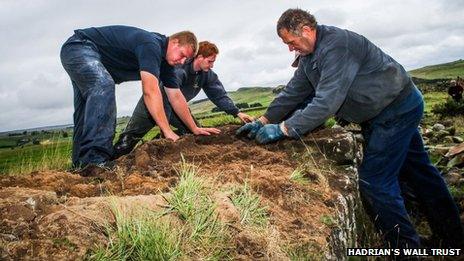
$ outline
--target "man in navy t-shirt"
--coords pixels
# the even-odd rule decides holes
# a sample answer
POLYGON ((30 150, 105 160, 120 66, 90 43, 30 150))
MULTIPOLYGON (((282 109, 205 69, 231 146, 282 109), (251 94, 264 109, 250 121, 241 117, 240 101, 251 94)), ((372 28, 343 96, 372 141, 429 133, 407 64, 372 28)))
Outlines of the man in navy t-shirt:
MULTIPOLYGON (((188 61, 184 65, 176 67, 175 72, 181 90, 186 100, 190 102, 202 89, 208 98, 221 110, 230 115, 236 116, 244 123, 254 120, 254 118, 240 111, 228 95, 218 76, 212 69, 216 60, 219 50, 215 44, 207 41, 203 41, 199 43, 199 48, 197 53, 193 60, 188 61)), ((143 137, 146 133, 152 129, 156 124, 149 113, 142 97, 139 101, 125 129, 119 137, 119 139, 114 146, 114 157, 116 158, 130 152, 143 137)), ((165 110, 169 120, 170 125, 177 128, 176 134, 183 135, 191 132, 187 126, 181 121, 171 106, 170 102, 166 100, 166 93, 174 89, 169 89, 163 92, 165 110)))
POLYGON ((212 128, 199 128, 195 123, 189 111, 188 106, 180 90, 174 72, 174 66, 183 64, 187 59, 193 57, 197 51, 197 40, 194 34, 188 31, 180 32, 168 37, 158 33, 150 32, 138 28, 118 25, 75 30, 75 34, 66 41, 61 50, 61 62, 71 79, 74 91, 74 127, 72 161, 75 168, 90 166, 107 166, 113 154, 113 141, 116 123, 115 84, 129 81, 142 80, 143 98, 149 112, 160 128, 166 138, 174 141, 180 138, 170 128, 163 106, 163 101, 159 85, 161 80, 165 88, 177 89, 167 93, 169 100, 180 101, 173 104, 179 112, 179 117, 196 135, 207 135, 219 133, 219 130, 212 128))

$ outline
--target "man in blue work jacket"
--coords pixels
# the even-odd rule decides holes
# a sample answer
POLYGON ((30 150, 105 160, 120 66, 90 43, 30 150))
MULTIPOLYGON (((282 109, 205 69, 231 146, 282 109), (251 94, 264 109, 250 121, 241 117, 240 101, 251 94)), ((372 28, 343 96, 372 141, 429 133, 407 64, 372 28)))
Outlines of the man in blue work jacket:
MULTIPOLYGON (((97 167, 106 167, 113 156, 113 139, 115 131, 116 121, 115 85, 127 81, 141 80, 144 100, 150 114, 155 120, 166 138, 175 141, 180 137, 171 130, 163 108, 163 101, 158 82, 163 81, 167 96, 181 119, 192 129, 195 134, 207 135, 220 132, 216 129, 200 128, 196 126, 189 112, 187 103, 178 89, 178 83, 174 73, 174 66, 182 64, 197 53, 198 45, 197 40, 194 34, 188 31, 179 32, 168 37, 158 33, 150 32, 135 27, 119 26, 113 26, 95 27, 75 30, 73 35, 63 45, 61 51, 61 61, 64 68, 70 77, 74 92, 74 127, 72 157, 73 167, 83 169, 97 167)), ((86 176, 87 171, 81 173, 86 176)))
MULTIPOLYGON (((239 111, 226 92, 216 73, 212 69, 216 60, 219 51, 216 45, 207 41, 200 42, 198 52, 194 59, 175 69, 175 75, 179 83, 180 89, 184 96, 186 101, 191 101, 202 89, 209 99, 221 110, 230 115, 237 116, 244 123, 254 120, 251 116, 239 111)), ((130 152, 146 133, 152 129, 156 124, 148 111, 143 99, 141 97, 125 129, 121 135, 115 145, 115 158, 119 157, 130 152)), ((166 99, 166 95, 163 95, 165 99, 165 110, 171 125, 177 128, 176 133, 180 135, 192 132, 179 118, 177 112, 173 112, 170 102, 166 99)))
POLYGON ((314 17, 309 12, 299 9, 290 9, 282 14, 277 25, 277 33, 291 51, 298 51, 300 55, 299 65, 288 85, 273 101, 264 115, 254 122, 244 125, 236 133, 240 135, 246 134, 262 144, 276 141, 285 137, 299 138, 324 122, 329 116, 334 115, 346 121, 360 124, 365 141, 363 161, 359 167, 359 188, 365 209, 372 219, 376 227, 390 248, 418 248, 421 244, 420 239, 411 222, 405 207, 400 184, 404 182, 411 189, 424 209, 434 236, 440 240, 435 246, 448 247, 461 247, 463 240, 463 233, 457 208, 439 172, 431 163, 425 150, 418 128, 423 112, 423 98, 407 73, 401 65, 364 37, 356 33, 330 26, 318 25, 314 17), (284 120, 286 115, 304 101, 308 99, 312 100, 304 109, 295 111, 291 117, 284 120))

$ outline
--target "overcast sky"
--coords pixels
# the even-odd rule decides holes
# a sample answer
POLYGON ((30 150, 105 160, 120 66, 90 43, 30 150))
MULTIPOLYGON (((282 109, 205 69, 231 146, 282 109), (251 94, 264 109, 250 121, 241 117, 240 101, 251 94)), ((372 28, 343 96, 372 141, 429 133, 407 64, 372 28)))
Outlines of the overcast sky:
MULTIPOLYGON (((118 24, 130 25, 167 35, 186 29, 193 31, 200 40, 209 40, 216 43, 220 50, 214 69, 228 91, 245 86, 274 86, 287 83, 294 71, 290 66, 293 56, 277 36, 275 30, 276 23, 282 12, 289 8, 299 7, 313 13, 320 24, 332 25, 351 30, 364 35, 403 65, 408 70, 428 65, 452 61, 464 58, 464 0, 458 0, 385 0, 285 1, 251 0, 241 1, 227 0, 178 1, 134 0, 130 1, 112 0, 99 1, 27 0, 0 0, 0 131, 72 123, 73 99, 71 83, 60 62, 59 54, 62 43, 78 28, 118 24)), ((118 116, 130 115, 141 93, 141 87, 139 81, 116 85, 118 116)))

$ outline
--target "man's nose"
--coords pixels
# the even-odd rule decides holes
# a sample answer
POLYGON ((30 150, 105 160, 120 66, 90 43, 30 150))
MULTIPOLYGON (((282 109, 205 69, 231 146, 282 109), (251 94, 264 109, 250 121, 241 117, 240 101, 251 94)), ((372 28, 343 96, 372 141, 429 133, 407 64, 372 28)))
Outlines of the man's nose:
POLYGON ((292 45, 288 45, 289 51, 291 52, 295 50, 295 49, 292 45))

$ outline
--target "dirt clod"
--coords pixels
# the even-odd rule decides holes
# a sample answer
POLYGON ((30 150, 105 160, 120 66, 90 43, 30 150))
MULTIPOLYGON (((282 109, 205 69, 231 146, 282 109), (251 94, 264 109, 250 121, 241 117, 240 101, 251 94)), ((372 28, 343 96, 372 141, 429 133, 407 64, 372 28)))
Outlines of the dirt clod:
MULTIPOLYGON (((254 142, 234 137, 237 126, 225 126, 220 135, 210 137, 187 135, 175 143, 165 140, 155 140, 141 145, 134 152, 118 159, 116 171, 105 171, 97 177, 84 177, 68 172, 51 171, 35 172, 28 175, 0 177, 0 259, 13 260, 19 259, 68 260, 82 259, 95 245, 107 242, 105 227, 106 222, 114 222, 110 207, 115 202, 124 203, 128 210, 133 206, 142 205, 151 210, 160 210, 166 203, 161 195, 169 191, 179 180, 177 170, 182 160, 198 167, 198 175, 211 181, 215 189, 214 199, 219 220, 233 227, 234 242, 232 242, 234 258, 239 260, 281 258, 285 247, 297 244, 318 244, 321 248, 326 247, 330 229, 320 221, 320 216, 333 214, 334 205, 329 203, 337 189, 327 189, 327 185, 320 182, 317 175, 311 172, 306 173, 308 182, 303 184, 290 180, 291 173, 302 164, 301 159, 295 156, 305 152, 311 144, 285 140, 271 145, 259 146, 254 142), (231 187, 242 186, 246 182, 259 197, 262 205, 268 207, 269 225, 273 229, 271 234, 253 232, 240 224, 240 212, 227 195, 231 187)), ((321 154, 314 153, 315 164, 328 164, 328 160, 321 154)), ((324 172, 330 182, 343 174, 332 170, 324 172)), ((322 165, 317 165, 313 172, 321 172, 322 165)))

